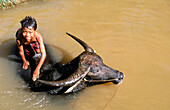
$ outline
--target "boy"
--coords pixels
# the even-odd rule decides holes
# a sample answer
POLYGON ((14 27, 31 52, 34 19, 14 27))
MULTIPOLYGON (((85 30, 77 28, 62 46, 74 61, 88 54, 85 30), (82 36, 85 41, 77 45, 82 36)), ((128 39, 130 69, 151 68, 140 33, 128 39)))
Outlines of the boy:
POLYGON ((39 79, 40 70, 46 58, 46 52, 45 47, 43 41, 43 39, 39 32, 35 29, 37 29, 37 24, 35 19, 30 16, 26 16, 23 20, 20 21, 21 25, 21 26, 20 30, 19 28, 16 34, 16 40, 19 51, 19 53, 23 62, 23 69, 27 69, 29 64, 31 66, 33 70, 33 74, 32 79, 34 82, 38 77, 39 79), (34 60, 31 60, 37 58, 38 55, 39 59, 38 63, 34 65, 30 64, 30 63, 34 63, 32 61, 34 60))

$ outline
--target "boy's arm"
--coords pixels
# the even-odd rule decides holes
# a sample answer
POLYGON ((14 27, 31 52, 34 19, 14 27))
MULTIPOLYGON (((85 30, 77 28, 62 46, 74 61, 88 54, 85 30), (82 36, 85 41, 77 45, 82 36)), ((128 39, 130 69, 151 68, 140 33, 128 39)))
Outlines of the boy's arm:
POLYGON ((19 53, 24 64, 24 62, 26 62, 25 56, 24 53, 23 46, 21 45, 19 40, 16 40, 19 51, 19 53))
POLYGON ((42 36, 38 33, 37 38, 37 40, 39 44, 41 53, 41 57, 39 62, 33 74, 33 78, 32 76, 33 81, 34 81, 39 77, 40 69, 44 62, 46 57, 46 53, 45 46, 44 45, 42 36))
POLYGON ((41 58, 38 65, 37 64, 37 69, 40 69, 44 62, 46 57, 46 53, 45 46, 44 45, 42 36, 39 34, 37 39, 39 43, 41 55, 41 58))
POLYGON ((24 54, 24 50, 22 45, 21 45, 19 40, 16 40, 19 51, 19 53, 23 62, 23 69, 27 69, 29 64, 29 63, 26 59, 24 54))

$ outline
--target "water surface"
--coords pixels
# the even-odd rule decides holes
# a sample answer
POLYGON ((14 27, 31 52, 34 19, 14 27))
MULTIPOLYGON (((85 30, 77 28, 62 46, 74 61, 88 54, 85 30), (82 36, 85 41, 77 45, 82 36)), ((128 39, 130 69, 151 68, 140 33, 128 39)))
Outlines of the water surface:
MULTIPOLYGON (((42 1, 31 2, 15 8, 2 11, 0 9, 0 88, 0 109, 5 110, 34 110, 32 109, 41 110, 54 110, 58 109, 65 110, 111 110, 115 109, 122 110, 169 110, 170 108, 170 58, 170 27, 169 29, 170 23, 169 21, 170 17, 170 0, 118 0, 47 0, 42 1), (42 92, 33 92, 28 89, 27 86, 17 73, 16 67, 16 63, 8 60, 6 57, 15 42, 15 32, 20 26, 19 21, 29 14, 38 21, 38 30, 42 35, 45 42, 66 51, 68 56, 73 58, 80 54, 83 50, 81 46, 65 34, 65 32, 69 32, 77 36, 82 39, 95 49, 99 55, 103 58, 104 63, 115 69, 122 71, 126 77, 121 85, 116 86, 111 83, 90 87, 83 90, 77 93, 66 95, 53 96, 42 92), (114 95, 118 89, 120 90, 114 95)), ((59 52, 55 51, 56 55, 59 52)))

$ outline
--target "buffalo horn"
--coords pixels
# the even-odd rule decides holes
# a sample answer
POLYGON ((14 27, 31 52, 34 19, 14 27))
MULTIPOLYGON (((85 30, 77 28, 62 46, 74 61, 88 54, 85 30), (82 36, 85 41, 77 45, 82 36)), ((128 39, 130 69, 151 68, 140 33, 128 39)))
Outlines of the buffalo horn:
POLYGON ((76 78, 72 77, 75 76, 73 75, 78 73, 75 73, 69 77, 69 78, 63 80, 57 81, 52 81, 38 80, 37 81, 42 83, 46 85, 53 86, 57 86, 58 87, 63 86, 61 87, 68 86, 72 86, 73 85, 78 81, 85 77, 88 72, 90 71, 90 66, 87 70, 87 72, 86 70, 83 74, 76 78))
POLYGON ((66 32, 66 34, 73 38, 75 40, 80 44, 81 44, 86 51, 94 53, 94 50, 83 41, 76 37, 66 32))

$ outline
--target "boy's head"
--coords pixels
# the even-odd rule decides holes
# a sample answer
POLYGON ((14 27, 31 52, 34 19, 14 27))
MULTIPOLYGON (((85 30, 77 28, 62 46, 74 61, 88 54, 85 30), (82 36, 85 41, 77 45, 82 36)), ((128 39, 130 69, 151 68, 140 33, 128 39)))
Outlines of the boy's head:
POLYGON ((26 28, 24 27, 28 28, 28 29, 33 27, 34 30, 38 29, 37 28, 37 23, 35 19, 30 16, 26 16, 23 20, 20 21, 21 25, 22 28, 26 28))

